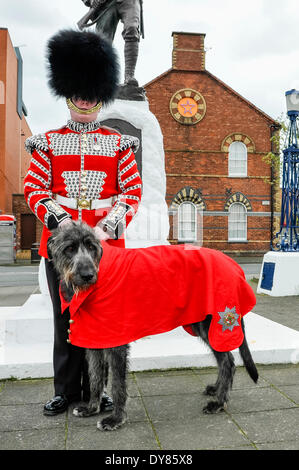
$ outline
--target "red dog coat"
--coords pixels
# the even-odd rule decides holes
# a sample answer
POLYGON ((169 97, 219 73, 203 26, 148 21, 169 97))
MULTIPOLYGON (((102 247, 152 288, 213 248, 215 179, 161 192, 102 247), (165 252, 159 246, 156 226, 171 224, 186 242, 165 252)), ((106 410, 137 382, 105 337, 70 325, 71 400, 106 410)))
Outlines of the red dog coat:
POLYGON ((69 305, 71 322, 69 333, 69 341, 74 345, 86 348, 109 348, 129 343, 143 337, 169 331, 182 325, 189 333, 194 335, 191 324, 205 319, 207 315, 213 315, 209 333, 209 342, 216 351, 228 351, 240 347, 244 337, 241 325, 241 318, 253 308, 256 302, 254 292, 246 281, 243 271, 235 261, 218 251, 206 248, 200 248, 189 245, 178 245, 160 246, 136 249, 125 249, 111 246, 102 241, 103 250, 97 282, 89 288, 74 296, 70 304, 66 303, 62 297, 62 312, 69 305))

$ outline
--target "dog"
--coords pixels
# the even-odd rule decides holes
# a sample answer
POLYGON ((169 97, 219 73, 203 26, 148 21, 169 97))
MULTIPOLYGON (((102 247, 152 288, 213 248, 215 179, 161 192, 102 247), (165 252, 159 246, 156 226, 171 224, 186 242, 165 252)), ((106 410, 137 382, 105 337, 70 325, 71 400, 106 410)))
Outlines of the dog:
MULTIPOLYGON (((69 303, 78 293, 86 291, 97 282, 103 251, 102 244, 97 240, 93 229, 84 223, 74 222, 62 229, 54 230, 48 242, 48 255, 61 279, 61 296, 69 303)), ((73 411, 74 415, 81 417, 91 416, 99 413, 102 394, 107 380, 107 362, 111 371, 112 377, 112 395, 114 406, 112 413, 97 423, 97 428, 104 431, 115 430, 126 422, 127 380, 130 344, 124 344, 119 346, 104 348, 86 348, 90 383, 90 400, 88 404, 76 407, 73 411)), ((209 346, 215 357, 218 367, 218 377, 215 384, 208 385, 203 393, 214 398, 203 409, 203 413, 217 413, 225 409, 229 400, 229 393, 232 387, 235 370, 234 358, 230 351, 220 352, 214 349, 210 344, 209 333, 212 319, 209 314, 203 321, 192 323, 193 334, 199 337, 209 346)), ((240 354, 246 369, 252 380, 256 383, 258 379, 258 372, 249 350, 245 335, 244 322, 242 317, 240 326, 244 335, 244 339, 239 347, 240 354)))

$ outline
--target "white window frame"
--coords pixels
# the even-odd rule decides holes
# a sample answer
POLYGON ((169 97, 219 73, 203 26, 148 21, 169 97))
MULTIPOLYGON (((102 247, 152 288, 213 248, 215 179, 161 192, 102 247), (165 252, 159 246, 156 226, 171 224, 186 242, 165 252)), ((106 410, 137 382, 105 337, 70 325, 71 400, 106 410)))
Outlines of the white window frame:
POLYGON ((189 201, 186 201, 180 205, 178 209, 178 241, 185 242, 195 242, 197 239, 197 209, 195 204, 189 201), (182 215, 182 213, 185 205, 189 205, 192 206, 192 210, 194 210, 194 222, 195 226, 194 235, 193 237, 184 237, 182 228, 182 223, 193 223, 192 219, 192 215, 190 221, 182 220, 183 213, 182 215))
POLYGON ((228 241, 231 242, 246 242, 247 240, 247 210, 245 205, 239 202, 237 202, 232 204, 229 208, 228 223, 228 241), (243 207, 244 211, 245 220, 241 220, 233 221, 231 220, 232 212, 232 208, 237 205, 243 207), (241 236, 237 237, 231 236, 232 229, 231 224, 234 223, 244 223, 245 221, 245 227, 243 231, 244 235, 243 237, 241 236))
POLYGON ((247 177, 247 170, 248 154, 246 145, 243 142, 237 141, 231 143, 229 147, 228 164, 228 173, 229 177, 247 177), (239 172, 235 170, 234 166, 238 163, 243 162, 241 161, 245 161, 244 167, 244 171, 239 172), (239 150, 233 150, 238 148, 239 146, 239 150))

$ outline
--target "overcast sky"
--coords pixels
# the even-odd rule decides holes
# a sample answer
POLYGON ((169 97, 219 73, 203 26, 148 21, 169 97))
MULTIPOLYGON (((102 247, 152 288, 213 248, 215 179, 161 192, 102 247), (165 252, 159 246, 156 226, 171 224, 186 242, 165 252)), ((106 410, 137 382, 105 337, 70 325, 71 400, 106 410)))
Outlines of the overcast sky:
MULTIPOLYGON (((186 0, 144 0, 145 39, 141 40, 139 57, 136 72, 136 77, 142 86, 171 67, 172 31, 178 31, 206 33, 206 68, 224 82, 272 117, 277 118, 285 109, 284 91, 294 88, 299 89, 299 0, 186 0)), ((23 99, 28 111, 27 119, 33 133, 39 133, 63 125, 68 117, 68 112, 64 101, 52 97, 47 85, 45 61, 45 46, 48 38, 61 28, 76 27, 77 22, 88 10, 81 0, 0 0, 0 27, 8 28, 14 47, 19 45, 24 63, 23 99)), ((123 69, 123 41, 121 36, 122 26, 120 23, 114 44, 118 49, 123 69)))

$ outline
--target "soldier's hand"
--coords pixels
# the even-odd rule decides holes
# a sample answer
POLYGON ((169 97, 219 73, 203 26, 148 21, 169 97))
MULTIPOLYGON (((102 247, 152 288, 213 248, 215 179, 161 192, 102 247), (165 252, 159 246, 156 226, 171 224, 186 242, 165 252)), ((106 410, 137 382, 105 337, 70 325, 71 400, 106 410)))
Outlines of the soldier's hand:
POLYGON ((97 225, 97 226, 94 227, 95 235, 98 240, 103 241, 108 240, 110 238, 108 234, 102 230, 102 228, 97 225))
POLYGON ((65 219, 60 222, 58 226, 59 229, 64 229, 70 227, 73 223, 71 218, 69 217, 65 219))

